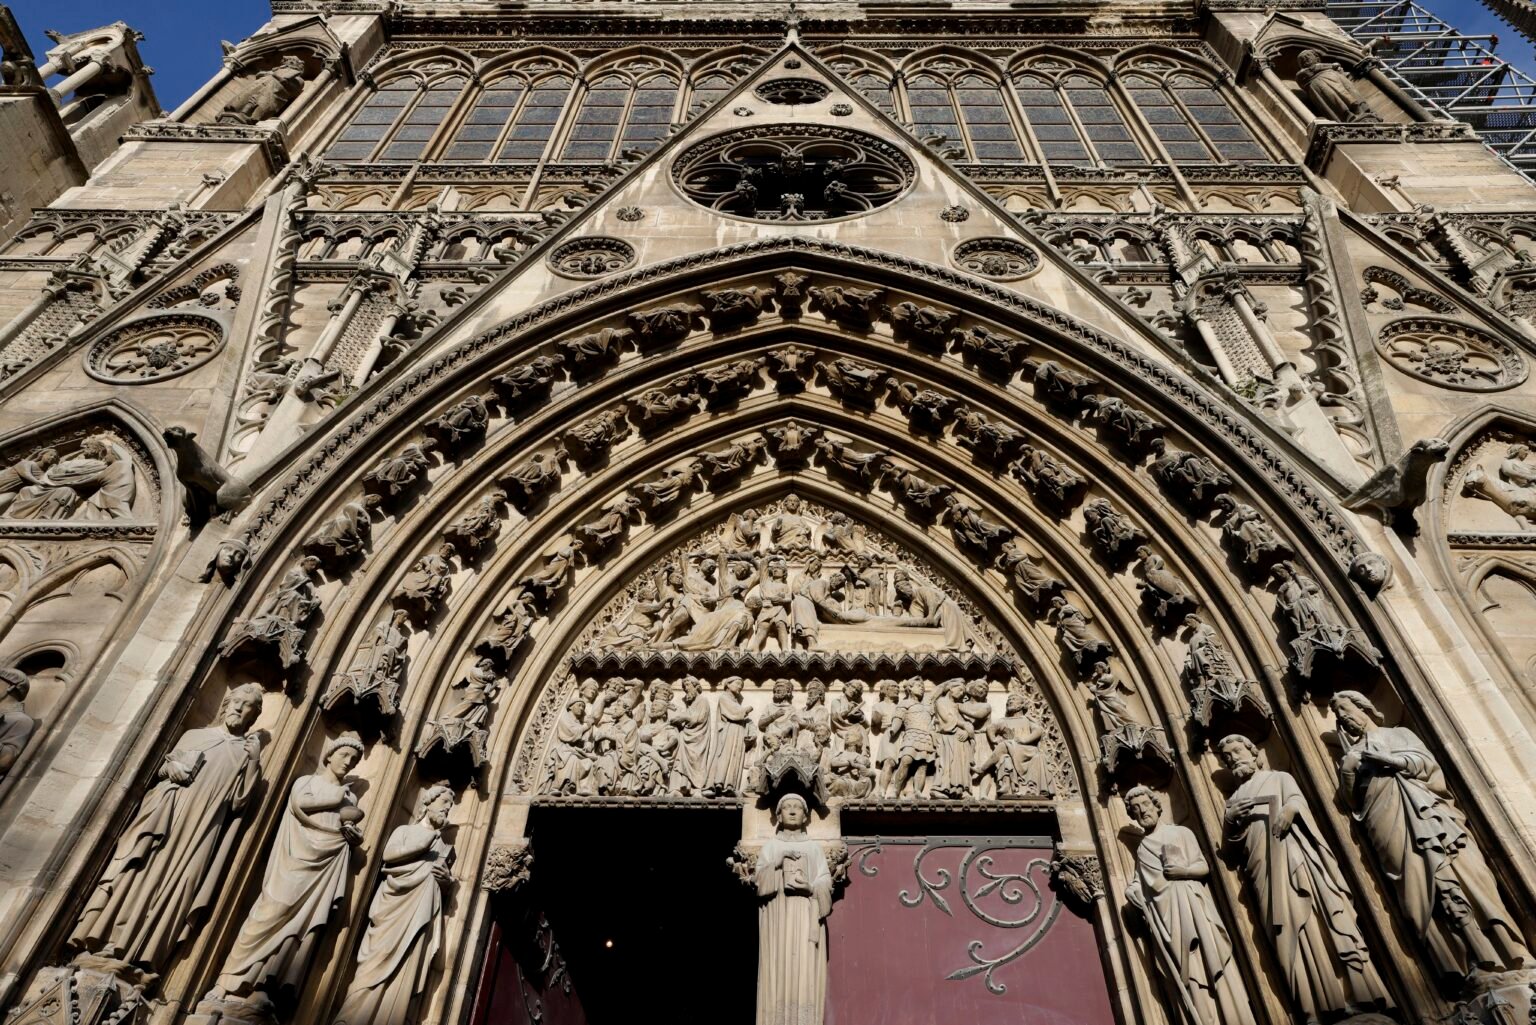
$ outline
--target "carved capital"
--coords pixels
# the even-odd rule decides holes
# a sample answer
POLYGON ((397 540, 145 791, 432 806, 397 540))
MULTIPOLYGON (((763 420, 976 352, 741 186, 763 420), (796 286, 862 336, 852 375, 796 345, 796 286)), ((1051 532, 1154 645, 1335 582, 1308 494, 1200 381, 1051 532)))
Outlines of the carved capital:
POLYGON ((481 886, 488 893, 509 894, 514 892, 530 879, 533 862, 533 853, 528 841, 519 841, 514 843, 493 845, 488 851, 482 875, 481 886))
POLYGON ((1093 903, 1104 898, 1102 867, 1096 855, 1067 852, 1058 847, 1050 866, 1052 885, 1061 893, 1084 908, 1090 907, 1093 903))

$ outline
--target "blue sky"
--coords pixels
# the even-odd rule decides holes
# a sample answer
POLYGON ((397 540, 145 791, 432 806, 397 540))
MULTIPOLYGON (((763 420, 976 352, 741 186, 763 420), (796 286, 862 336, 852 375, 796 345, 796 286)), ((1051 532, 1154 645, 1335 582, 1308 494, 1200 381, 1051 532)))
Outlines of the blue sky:
MULTIPOLYGON (((7 0, 40 59, 50 43, 42 33, 47 28, 73 33, 122 19, 147 37, 140 45, 144 61, 157 70, 153 81, 161 106, 171 110, 216 72, 221 64, 220 39, 238 41, 262 25, 269 15, 267 0, 71 0, 7 0)), ((1536 59, 1531 46, 1474 0, 1419 0, 1429 8, 1465 32, 1499 34, 1498 53, 1530 74, 1536 74, 1536 59)))

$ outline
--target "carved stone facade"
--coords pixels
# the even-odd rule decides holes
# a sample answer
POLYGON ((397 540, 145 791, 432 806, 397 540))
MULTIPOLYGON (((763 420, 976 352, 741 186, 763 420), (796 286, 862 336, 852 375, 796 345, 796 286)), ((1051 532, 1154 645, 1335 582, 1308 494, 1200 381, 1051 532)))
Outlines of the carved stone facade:
MULTIPOLYGON (((849 5, 275 0, 273 17, 180 109, 117 130, 122 146, 53 206, 46 195, 0 237, 0 1005, 17 1025, 616 1023, 662 1005, 680 1022, 1059 1021, 1073 1025, 1503 1025, 1531 1019, 1536 909, 1536 441, 1535 190, 1462 129, 1430 117, 1311 5, 849 5)), ((124 85, 110 53, 68 36, 50 73, 124 85)), ((1 30, 7 94, 41 102, 35 68, 1 30)))

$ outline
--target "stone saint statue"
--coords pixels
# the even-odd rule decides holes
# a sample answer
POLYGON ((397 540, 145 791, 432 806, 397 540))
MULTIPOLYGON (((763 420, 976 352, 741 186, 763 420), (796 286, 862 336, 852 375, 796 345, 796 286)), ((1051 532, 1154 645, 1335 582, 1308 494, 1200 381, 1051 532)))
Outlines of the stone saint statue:
POLYGON ((362 817, 347 777, 365 752, 360 737, 350 731, 324 745, 319 772, 299 778, 294 784, 271 847, 259 896, 245 919, 209 999, 222 1000, 226 995, 244 996, 259 988, 272 994, 284 987, 301 988, 333 908, 345 898, 349 879, 351 848, 362 839, 358 824, 362 817))
POLYGON ((1325 119, 1344 122, 1374 121, 1379 119, 1361 98, 1355 84, 1339 64, 1324 61, 1322 52, 1308 48, 1298 54, 1297 82, 1316 111, 1325 119))
POLYGON ((1453 801, 1437 761, 1420 739, 1408 728, 1379 726, 1380 712, 1363 694, 1348 690, 1335 693, 1330 702, 1344 749, 1338 768, 1344 797, 1396 894, 1414 933, 1422 937, 1441 973, 1465 977, 1475 970, 1514 970, 1532 962, 1516 919, 1504 906, 1494 877, 1462 814, 1453 801))
POLYGON ((1236 734, 1223 738, 1216 747, 1223 763, 1239 784, 1227 802, 1224 819, 1226 842, 1234 849, 1253 896, 1253 906, 1266 927, 1297 1008, 1308 1023, 1340 1012, 1354 1016, 1363 1008, 1386 1002, 1386 995, 1360 931, 1350 889, 1297 784, 1290 773, 1269 769, 1252 740, 1236 734))
POLYGON ((358 953, 358 966, 342 1007, 333 1025, 413 1025, 417 1020, 415 1007, 442 943, 443 888, 448 884, 455 851, 441 836, 455 797, 448 786, 430 786, 419 799, 413 821, 397 827, 386 842, 379 885, 369 910, 369 923, 358 953))
POLYGON ((184 732, 160 766, 158 777, 122 835, 70 939, 71 946, 160 972, 178 945, 191 934, 199 917, 221 890, 236 835, 231 825, 260 783, 260 739, 249 731, 262 709, 263 692, 259 684, 249 683, 234 688, 225 695, 213 725, 184 732))
POLYGON ((1136 852, 1136 873, 1126 893, 1130 904, 1144 916, 1156 965, 1176 992, 1188 1025, 1254 1025, 1250 1001, 1233 958, 1231 941, 1206 884, 1210 871, 1194 833, 1185 827, 1161 821, 1163 809, 1160 799, 1147 787, 1136 786, 1125 795, 1126 809, 1143 834, 1136 852))
POLYGON ((249 125, 278 116, 303 89, 305 68, 302 60, 294 55, 283 59, 278 66, 241 79, 232 98, 216 119, 222 123, 249 125))
POLYGON ((13 668, 0 668, 0 779, 4 778, 19 757, 35 730, 36 722, 25 710, 24 702, 30 691, 30 681, 24 672, 13 668))
POLYGON ((825 920, 832 908, 832 880, 823 845, 805 836, 810 813, 805 798, 793 793, 780 798, 775 810, 778 831, 763 847, 756 860, 754 877, 759 899, 759 954, 756 1025, 822 1025, 824 1012, 827 964, 827 937, 825 920))

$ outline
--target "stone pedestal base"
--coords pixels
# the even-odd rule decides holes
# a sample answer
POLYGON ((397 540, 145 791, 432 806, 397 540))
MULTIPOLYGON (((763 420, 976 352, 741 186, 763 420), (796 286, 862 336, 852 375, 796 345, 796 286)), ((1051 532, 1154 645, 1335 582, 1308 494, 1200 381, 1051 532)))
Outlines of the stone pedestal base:
POLYGON ((277 1025, 275 1008, 271 1000, 264 993, 255 993, 244 997, 216 997, 211 994, 199 1002, 193 1012, 186 1019, 186 1025, 277 1025))
POLYGON ((143 998, 143 988, 154 978, 123 962, 95 955, 82 955, 69 965, 42 969, 6 1025, 135 1025, 147 1017, 147 1005, 143 998))

